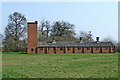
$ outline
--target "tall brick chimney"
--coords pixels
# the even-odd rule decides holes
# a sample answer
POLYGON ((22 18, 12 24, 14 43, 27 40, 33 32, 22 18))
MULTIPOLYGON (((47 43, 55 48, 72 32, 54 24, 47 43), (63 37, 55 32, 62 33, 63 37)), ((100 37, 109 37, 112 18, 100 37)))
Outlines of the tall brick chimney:
POLYGON ((82 37, 78 38, 81 40, 79 41, 82 41, 82 37))
POLYGON ((99 37, 96 37, 96 42, 99 42, 99 37))
POLYGON ((29 22, 27 23, 28 29, 28 44, 27 53, 36 53, 37 49, 36 51, 37 45, 37 21, 33 22, 29 22))
POLYGON ((79 41, 80 39, 79 43, 84 43, 82 41, 82 37, 79 37, 79 41))

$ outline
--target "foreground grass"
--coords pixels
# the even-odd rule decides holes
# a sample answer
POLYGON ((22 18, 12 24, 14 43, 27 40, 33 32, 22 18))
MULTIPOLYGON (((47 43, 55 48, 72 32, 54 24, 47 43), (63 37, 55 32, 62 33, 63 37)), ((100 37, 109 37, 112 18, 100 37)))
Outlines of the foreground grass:
POLYGON ((3 61, 2 65, 2 77, 5 78, 118 78, 118 53, 112 54, 113 53, 109 54, 110 53, 106 54, 13 54, 4 54, 6 53, 2 54, 3 61))

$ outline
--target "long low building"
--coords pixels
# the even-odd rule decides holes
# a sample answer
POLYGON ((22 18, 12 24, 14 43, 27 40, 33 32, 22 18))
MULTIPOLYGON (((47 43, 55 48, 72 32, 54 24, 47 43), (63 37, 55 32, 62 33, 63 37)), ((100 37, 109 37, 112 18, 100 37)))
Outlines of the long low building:
POLYGON ((83 42, 85 43, 79 42, 58 42, 54 43, 53 41, 53 43, 49 43, 48 41, 48 43, 42 42, 43 43, 38 43, 37 48, 37 52, 35 53, 46 53, 44 54, 51 53, 114 53, 115 51, 115 46, 110 42, 83 42))
POLYGON ((28 25, 28 46, 27 53, 39 53, 37 54, 42 53, 46 54, 51 53, 65 53, 63 54, 70 53, 115 53, 116 51, 116 47, 110 42, 101 42, 99 41, 99 37, 97 37, 97 41, 93 42, 82 42, 82 38, 81 36, 80 41, 76 41, 64 42, 66 41, 62 42, 55 42, 54 38, 52 42, 38 42, 37 39, 37 21, 34 22, 29 22, 28 25))

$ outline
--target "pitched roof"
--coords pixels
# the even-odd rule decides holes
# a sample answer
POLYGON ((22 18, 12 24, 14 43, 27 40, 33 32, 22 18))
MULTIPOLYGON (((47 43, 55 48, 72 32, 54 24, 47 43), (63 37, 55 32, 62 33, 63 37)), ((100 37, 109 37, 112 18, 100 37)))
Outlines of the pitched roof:
POLYGON ((60 46, 63 47, 61 46, 65 47, 63 46, 68 47, 70 46, 71 47, 74 46, 72 47, 79 46, 115 46, 110 42, 82 42, 76 41, 73 41, 69 42, 38 42, 37 47, 56 47, 60 46))

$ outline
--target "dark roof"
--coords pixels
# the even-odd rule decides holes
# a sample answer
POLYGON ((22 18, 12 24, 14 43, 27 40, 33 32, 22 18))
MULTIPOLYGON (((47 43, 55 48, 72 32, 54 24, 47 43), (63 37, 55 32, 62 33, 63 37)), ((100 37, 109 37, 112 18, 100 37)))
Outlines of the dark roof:
POLYGON ((62 46, 60 47, 65 46, 67 47, 72 46, 70 47, 75 46, 73 47, 78 46, 115 46, 110 42, 81 42, 77 41, 73 41, 71 42, 55 42, 57 43, 49 42, 39 42, 37 46, 38 47, 55 47, 62 46))

